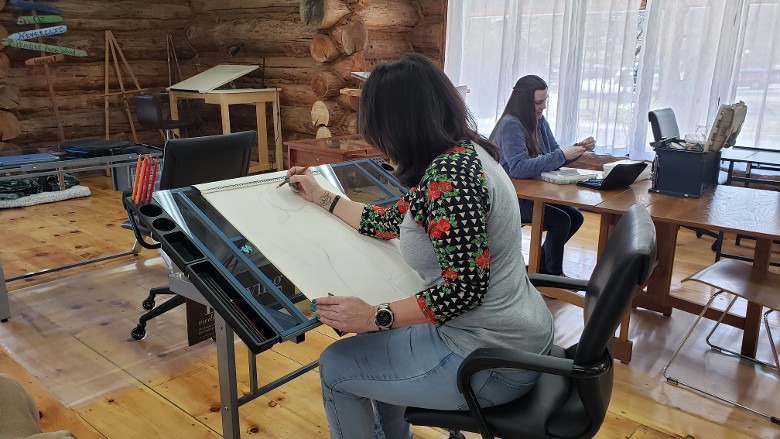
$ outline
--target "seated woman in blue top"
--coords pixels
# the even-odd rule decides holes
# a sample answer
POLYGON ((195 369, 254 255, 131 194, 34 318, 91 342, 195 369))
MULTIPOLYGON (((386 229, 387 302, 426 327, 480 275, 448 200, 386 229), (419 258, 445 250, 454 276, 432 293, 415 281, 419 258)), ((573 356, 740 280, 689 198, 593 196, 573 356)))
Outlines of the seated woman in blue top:
MULTIPOLYGON (((584 152, 593 150, 595 143, 593 138, 589 137, 572 146, 560 147, 555 139, 548 123, 543 115, 548 98, 547 83, 536 75, 527 75, 517 81, 504 111, 489 139, 501 149, 500 163, 510 177, 522 179, 539 177, 542 172, 554 170, 577 160, 584 152)), ((547 233, 541 252, 539 273, 558 275, 563 275, 563 253, 565 243, 573 236, 583 223, 583 216, 575 207, 547 204, 544 213, 544 223, 547 233)), ((529 200, 519 199, 522 222, 531 222, 532 217, 533 203, 529 200)))

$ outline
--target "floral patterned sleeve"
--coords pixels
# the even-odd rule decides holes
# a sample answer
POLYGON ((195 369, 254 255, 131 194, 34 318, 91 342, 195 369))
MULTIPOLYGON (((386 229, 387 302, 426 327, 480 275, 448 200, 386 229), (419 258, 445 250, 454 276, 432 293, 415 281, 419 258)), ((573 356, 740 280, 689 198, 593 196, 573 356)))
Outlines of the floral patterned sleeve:
POLYGON ((441 325, 463 313, 480 305, 488 289, 490 268, 490 256, 487 231, 487 214, 490 208, 490 199, 482 166, 472 145, 465 144, 450 149, 435 160, 424 175, 419 191, 414 192, 409 208, 414 220, 426 230, 441 267, 442 280, 437 284, 417 294, 418 304, 431 323, 441 325))
POLYGON ((398 237, 399 229, 401 223, 409 207, 409 199, 411 195, 417 188, 413 188, 402 198, 397 201, 395 205, 385 207, 366 204, 362 212, 359 229, 358 230, 361 234, 386 240, 390 240, 398 237))
POLYGON ((363 210, 358 231, 365 235, 388 240, 398 237, 400 225, 408 210, 415 221, 426 230, 441 268, 441 282, 417 294, 418 304, 431 323, 441 325, 463 313, 480 305, 487 291, 489 280, 490 255, 487 236, 487 213, 490 208, 490 199, 482 167, 473 146, 469 144, 464 144, 452 148, 436 158, 426 171, 419 187, 414 187, 393 206, 383 207, 366 204, 363 210))

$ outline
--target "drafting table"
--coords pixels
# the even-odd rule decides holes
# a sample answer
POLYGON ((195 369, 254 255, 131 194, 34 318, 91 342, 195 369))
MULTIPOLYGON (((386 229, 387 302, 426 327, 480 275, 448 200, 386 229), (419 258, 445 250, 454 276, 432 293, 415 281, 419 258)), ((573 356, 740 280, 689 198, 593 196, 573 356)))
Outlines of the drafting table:
MULTIPOLYGON (((147 228, 177 269, 187 277, 177 276, 170 285, 171 290, 191 298, 194 286, 203 301, 214 309, 223 432, 225 438, 240 438, 238 407, 317 367, 316 361, 261 386, 257 384, 257 355, 284 341, 303 342, 306 333, 320 324, 309 311, 310 301, 297 289, 283 291, 278 288, 279 283, 278 272, 258 249, 216 210, 196 188, 190 187, 155 192, 151 204, 136 205, 126 196, 123 203, 141 227, 147 228), (249 366, 250 392, 239 398, 237 389, 234 335, 238 335, 251 352, 249 366)), ((406 191, 382 166, 382 159, 364 159, 311 168, 328 178, 353 200, 384 205, 395 203, 406 191)))
POLYGON ((277 170, 283 170, 283 159, 279 96, 280 89, 273 87, 264 88, 218 89, 222 86, 260 67, 258 66, 232 65, 218 65, 193 77, 168 87, 170 103, 171 119, 178 119, 178 101, 184 99, 202 99, 207 104, 219 105, 220 109, 223 135, 231 132, 231 126, 229 110, 230 105, 246 104, 255 106, 258 137, 258 158, 260 166, 258 171, 277 170), (273 164, 269 159, 269 149, 267 137, 266 114, 266 107, 268 103, 272 104, 273 130, 275 151, 273 164))

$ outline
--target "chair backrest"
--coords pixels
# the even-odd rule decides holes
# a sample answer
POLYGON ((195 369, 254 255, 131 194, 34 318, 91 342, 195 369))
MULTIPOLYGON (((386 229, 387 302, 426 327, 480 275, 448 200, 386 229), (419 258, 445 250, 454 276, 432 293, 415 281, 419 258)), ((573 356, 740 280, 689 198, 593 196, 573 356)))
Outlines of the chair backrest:
POLYGON ((172 139, 167 142, 164 151, 163 165, 160 180, 160 189, 169 189, 245 176, 248 174, 251 152, 257 141, 257 134, 254 130, 220 135, 172 139))
POLYGON ((162 114, 161 106, 156 96, 149 94, 136 94, 134 98, 137 119, 140 124, 152 128, 157 128, 157 125, 164 120, 162 114))
POLYGON ((656 142, 664 138, 679 138, 680 134, 674 111, 670 108, 663 108, 648 112, 648 116, 654 138, 656 142))
MULTIPOLYGON (((585 295, 585 304, 583 309, 585 325, 578 344, 572 347, 577 352, 569 352, 576 365, 585 367, 599 364, 606 354, 611 356, 611 342, 625 312, 629 307, 638 288, 646 283, 656 264, 656 239, 655 228, 650 216, 644 207, 637 204, 628 209, 613 231, 604 250, 600 256, 588 284, 585 295)), ((613 367, 608 372, 596 378, 574 379, 585 413, 575 409, 581 415, 588 415, 594 435, 604 419, 611 396, 613 381, 613 367)), ((559 424, 571 424, 573 413, 564 409, 555 417, 568 417, 568 423, 566 419, 557 419, 559 424)))

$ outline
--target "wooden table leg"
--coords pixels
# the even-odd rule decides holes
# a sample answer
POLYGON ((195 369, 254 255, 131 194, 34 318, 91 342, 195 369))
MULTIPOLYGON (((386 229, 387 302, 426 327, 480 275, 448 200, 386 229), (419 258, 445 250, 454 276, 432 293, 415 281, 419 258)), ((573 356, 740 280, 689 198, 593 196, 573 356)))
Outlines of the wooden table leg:
POLYGON ((603 213, 600 216, 600 224, 597 247, 597 260, 601 255, 609 239, 613 226, 616 224, 620 217, 619 215, 603 213))
POLYGON ((263 169, 269 169, 269 161, 268 146, 267 131, 265 102, 260 102, 255 104, 256 110, 257 138, 258 136, 258 161, 263 169))
MULTIPOLYGON (((748 302, 746 311, 742 344, 741 351, 742 355, 748 356, 754 358, 756 354, 760 327, 760 323, 762 307, 754 302, 748 302)), ((752 269, 755 274, 767 273, 770 263, 772 240, 765 238, 756 239, 752 269)))
MULTIPOLYGON (((178 97, 174 92, 170 92, 169 97, 170 115, 172 120, 179 120, 178 97)), ((175 137, 180 137, 180 129, 173 129, 172 131, 175 135, 175 137)), ((162 133, 164 140, 167 140, 164 133, 162 133)))
POLYGON ((540 264, 541 242, 542 234, 543 230, 544 212, 545 203, 536 200, 533 205, 532 226, 529 252, 528 271, 530 273, 538 273, 540 264))
POLYGON ((229 110, 229 105, 226 100, 226 96, 224 94, 220 96, 220 109, 222 125, 222 133, 227 134, 231 133, 230 119, 229 110))
POLYGON ((643 304, 643 307, 660 312, 670 317, 672 309, 667 299, 670 293, 673 265, 675 254, 676 241, 679 228, 679 225, 669 223, 655 222, 656 232, 658 265, 648 279, 647 288, 647 292, 652 298, 652 302, 643 304))
POLYGON ((285 169, 283 162, 283 152, 282 131, 280 113, 279 88, 277 92, 272 103, 273 132, 275 145, 274 167, 277 171, 285 169))

